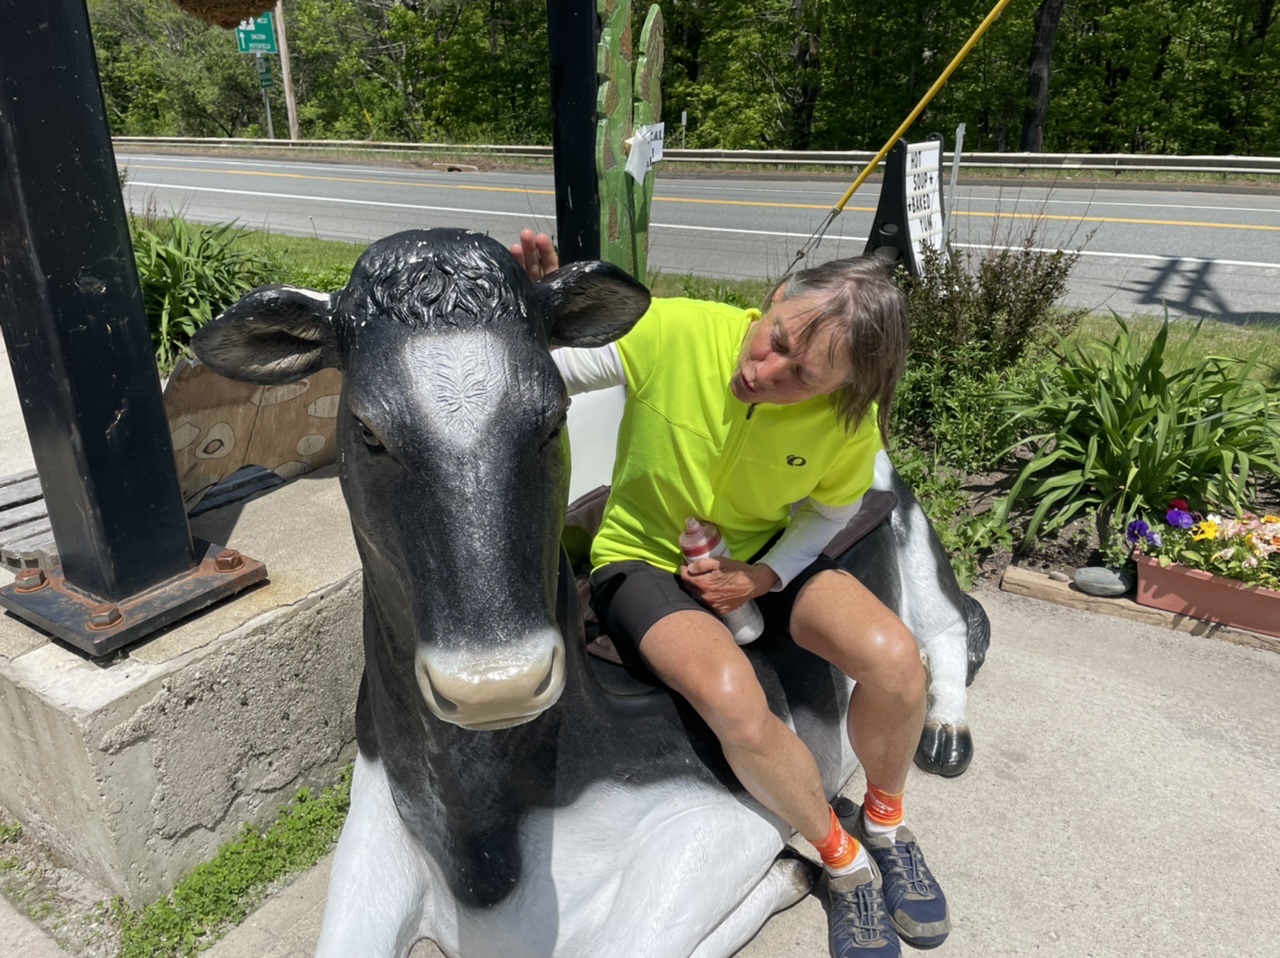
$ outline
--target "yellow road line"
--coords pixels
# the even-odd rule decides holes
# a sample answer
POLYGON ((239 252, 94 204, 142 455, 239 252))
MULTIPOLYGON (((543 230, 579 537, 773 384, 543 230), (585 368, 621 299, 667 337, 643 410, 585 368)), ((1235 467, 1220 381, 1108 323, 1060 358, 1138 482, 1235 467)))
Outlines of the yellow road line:
MULTIPOLYGON (((129 169, 223 174, 256 177, 268 177, 327 182, 335 182, 466 191, 554 196, 554 190, 455 184, 421 183, 363 178, 245 170, 223 170, 170 166, 136 165, 129 169)), ((964 217, 1058 221, 1077 223, 1119 224, 1206 228, 1280 232, 1280 226, 1273 225, 1097 216, 1073 216, 1058 214, 956 211, 955 215, 964 217)), ((654 202, 704 205, 809 210, 830 210, 826 205, 656 196, 654 202)), ((846 207, 847 211, 874 212, 872 207, 846 207)))

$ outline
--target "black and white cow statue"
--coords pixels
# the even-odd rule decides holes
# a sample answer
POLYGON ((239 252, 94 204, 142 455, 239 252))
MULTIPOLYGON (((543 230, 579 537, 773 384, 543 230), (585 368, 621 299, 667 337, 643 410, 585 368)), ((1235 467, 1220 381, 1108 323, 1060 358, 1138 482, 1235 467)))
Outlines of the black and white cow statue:
MULTIPOLYGON (((574 263, 533 285, 503 245, 481 234, 443 229, 400 233, 373 244, 360 258, 345 289, 331 296, 283 285, 250 293, 195 337, 199 358, 228 377, 266 384, 288 383, 330 366, 345 373, 338 428, 340 475, 364 572, 365 669, 357 710, 358 747, 350 813, 337 849, 318 954, 327 958, 404 956, 416 940, 429 936, 450 958, 727 956, 748 941, 770 915, 805 896, 814 878, 809 864, 783 854, 791 829, 749 799, 729 770, 711 733, 686 704, 662 688, 626 688, 608 679, 577 639, 578 599, 559 543, 570 482, 564 431, 569 400, 548 348, 600 345, 625 334, 647 308, 649 293, 621 270, 604 263, 574 263)), ((971 753, 963 711, 969 641, 986 646, 982 610, 964 600, 925 517, 884 459, 875 481, 900 496, 893 516, 844 560, 918 635, 931 663, 931 718, 922 751, 940 772, 959 774, 971 753)), ((816 756, 828 795, 834 795, 856 768, 844 729, 850 682, 785 639, 765 637, 748 650, 774 711, 794 727, 816 756)))

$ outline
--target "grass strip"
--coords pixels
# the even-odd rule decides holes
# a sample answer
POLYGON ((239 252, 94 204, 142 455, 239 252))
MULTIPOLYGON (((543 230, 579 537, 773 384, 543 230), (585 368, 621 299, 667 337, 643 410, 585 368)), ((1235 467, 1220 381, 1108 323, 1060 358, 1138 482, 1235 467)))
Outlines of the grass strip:
POLYGON ((291 803, 281 806, 279 818, 263 831, 246 824, 239 837, 220 846, 212 861, 196 866, 165 898, 135 911, 117 897, 111 909, 120 926, 118 958, 190 958, 208 947, 234 925, 239 923, 265 896, 275 881, 312 868, 336 841, 349 807, 351 772, 349 765, 339 782, 314 796, 307 787, 299 791, 291 803))

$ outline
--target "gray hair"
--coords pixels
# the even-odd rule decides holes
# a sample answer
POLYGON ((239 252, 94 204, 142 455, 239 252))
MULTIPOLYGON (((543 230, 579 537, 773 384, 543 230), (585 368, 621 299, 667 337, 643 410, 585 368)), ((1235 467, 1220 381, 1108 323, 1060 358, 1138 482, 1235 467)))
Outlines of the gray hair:
POLYGON ((904 299, 883 262, 871 256, 834 260, 793 274, 780 281, 766 297, 763 308, 766 312, 780 290, 782 301, 810 296, 816 304, 798 337, 805 346, 822 330, 831 329, 831 361, 843 347, 852 365, 851 377, 831 395, 832 406, 845 429, 851 433, 858 429, 873 403, 878 404, 877 424, 886 445, 890 436, 889 424, 895 393, 905 367, 910 338, 910 328, 904 299))

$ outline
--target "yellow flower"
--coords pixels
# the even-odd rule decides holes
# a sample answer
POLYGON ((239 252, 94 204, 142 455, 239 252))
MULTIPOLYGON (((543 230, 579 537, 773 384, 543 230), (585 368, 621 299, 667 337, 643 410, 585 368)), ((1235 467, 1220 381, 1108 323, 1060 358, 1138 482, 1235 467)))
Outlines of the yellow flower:
POLYGON ((1192 540, 1197 541, 1216 539, 1218 532, 1218 526, 1216 522, 1211 519, 1205 519, 1192 528, 1192 540))
POLYGON ((1280 524, 1280 516, 1272 515, 1266 515, 1260 520, 1266 524, 1280 524))

